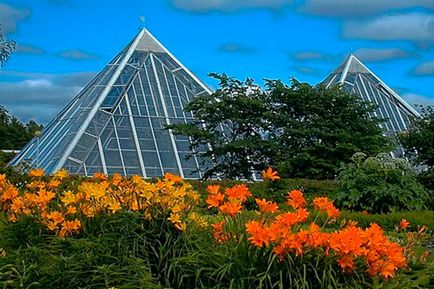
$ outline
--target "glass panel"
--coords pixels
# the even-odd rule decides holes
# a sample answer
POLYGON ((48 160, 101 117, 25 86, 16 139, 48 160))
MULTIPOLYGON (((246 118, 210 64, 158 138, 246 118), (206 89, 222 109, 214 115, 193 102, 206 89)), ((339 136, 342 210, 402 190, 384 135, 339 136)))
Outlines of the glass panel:
POLYGON ((107 171, 108 175, 118 174, 123 175, 124 173, 124 171, 122 167, 107 167, 107 171))
POLYGON ((191 151, 190 146, 190 141, 176 141, 178 151, 181 152, 189 152, 191 151))
POLYGON ((171 70, 174 70, 180 67, 170 56, 165 53, 154 53, 162 63, 166 66, 171 70))
POLYGON ((142 154, 144 162, 145 168, 160 168, 160 164, 157 152, 156 151, 152 152, 146 152, 142 151, 142 154))
POLYGON ((178 78, 179 78, 181 82, 185 84, 188 89, 195 95, 205 90, 194 80, 190 76, 186 71, 182 70, 177 70, 179 71, 174 72, 177 77, 178 78))
POLYGON ((144 95, 145 99, 143 101, 143 107, 141 107, 142 116, 143 115, 147 115, 156 116, 158 115, 154 98, 153 99, 152 93, 148 79, 147 73, 148 72, 144 71, 140 73, 141 78, 142 88, 144 95))
POLYGON ((129 65, 126 65, 122 71, 114 84, 114 86, 124 86, 129 84, 135 74, 136 74, 137 68, 135 68, 129 65))
POLYGON ((196 179, 200 178, 199 172, 195 171, 197 170, 191 169, 185 169, 183 170, 184 174, 184 178, 189 179, 196 179))
POLYGON ((97 172, 103 172, 102 163, 101 164, 101 159, 97 145, 94 146, 94 147, 87 158, 85 162, 86 167, 87 171, 87 175, 89 175, 89 176, 94 174, 97 172))
POLYGON ((113 108, 117 102, 123 94, 125 89, 125 86, 113 86, 109 93, 108 93, 106 97, 101 105, 102 108, 113 108))
POLYGON ((197 169, 197 164, 196 166, 195 160, 193 157, 189 157, 192 156, 188 153, 180 153, 179 155, 181 162, 183 168, 190 168, 197 169))
MULTIPOLYGON (((145 95, 149 95, 152 96, 150 103, 146 97, 146 99, 148 104, 151 103, 156 107, 157 115, 162 116, 164 116, 164 112, 162 106, 159 92, 157 82, 155 78, 154 72, 151 60, 149 57, 146 63, 146 81, 149 85, 149 91, 148 93, 145 89, 145 95)), ((143 84, 143 79, 142 82, 143 84)))
POLYGON ((85 162, 86 158, 92 149, 96 144, 97 140, 97 138, 91 136, 85 133, 84 133, 77 144, 70 156, 74 158, 85 162))
POLYGON ((137 51, 134 51, 130 59, 129 58, 128 64, 138 67, 143 64, 144 61, 148 54, 148 52, 141 51, 135 50, 137 51))
MULTIPOLYGON (((109 172, 109 168, 122 168, 123 164, 121 158, 119 150, 118 139, 117 141, 116 136, 112 121, 110 121, 101 136, 101 140, 103 148, 104 156, 106 163, 106 165, 109 172)), ((116 172, 120 172, 117 169, 116 172)), ((123 170, 121 173, 123 174, 123 170)))
POLYGON ((161 177, 163 173, 162 172, 160 168, 148 168, 147 166, 146 171, 146 175, 149 177, 161 177))
POLYGON ((84 169, 82 165, 69 159, 68 159, 66 163, 65 164, 64 168, 67 170, 72 174, 84 174, 84 169))

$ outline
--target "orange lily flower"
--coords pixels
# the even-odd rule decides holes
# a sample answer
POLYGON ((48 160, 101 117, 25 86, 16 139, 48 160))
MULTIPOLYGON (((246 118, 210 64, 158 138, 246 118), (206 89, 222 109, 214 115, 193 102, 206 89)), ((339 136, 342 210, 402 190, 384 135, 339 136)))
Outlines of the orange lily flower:
POLYGON ((295 209, 298 209, 304 207, 307 203, 304 197, 302 192, 299 190, 292 190, 292 191, 288 193, 288 204, 295 209))
POLYGON ((267 169, 262 171, 261 174, 264 181, 268 180, 272 181, 279 180, 280 178, 278 175, 277 171, 275 171, 270 167, 267 169))
POLYGON ((233 217, 237 214, 239 213, 242 208, 242 207, 239 202, 235 201, 236 202, 227 202, 220 206, 220 210, 223 214, 227 214, 233 217))
POLYGON ((29 171, 28 176, 31 177, 41 177, 45 175, 45 171, 42 169, 33 169, 29 171))
POLYGON ((399 224, 399 229, 403 230, 407 229, 410 225, 410 222, 406 221, 408 220, 402 219, 399 224))
POLYGON ((257 199, 256 197, 255 201, 259 207, 261 212, 266 213, 273 213, 277 211, 278 211, 278 207, 277 203, 265 200, 266 199, 257 199))

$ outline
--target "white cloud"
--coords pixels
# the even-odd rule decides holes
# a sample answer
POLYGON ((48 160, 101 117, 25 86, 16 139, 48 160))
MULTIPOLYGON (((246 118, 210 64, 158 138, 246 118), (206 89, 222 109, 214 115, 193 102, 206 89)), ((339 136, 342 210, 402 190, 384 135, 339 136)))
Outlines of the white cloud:
POLYGON ((86 83, 88 83, 96 73, 90 72, 63 74, 56 75, 54 74, 33 74, 19 73, 9 71, 1 72, 6 77, 18 77, 23 79, 17 82, 0 82, 1 105, 3 105, 14 115, 25 122, 30 119, 34 119, 42 123, 46 123, 54 117, 68 101, 78 93, 86 83))
POLYGON ((263 8, 278 9, 288 5, 292 3, 292 0, 172 0, 172 5, 177 8, 188 11, 193 12, 204 12, 215 11, 232 12, 243 9, 256 8, 263 8))
POLYGON ((389 60, 407 58, 414 56, 414 53, 411 53, 402 49, 396 48, 386 48, 382 49, 368 48, 363 48, 356 50, 353 54, 361 60, 363 61, 370 62, 386 61, 389 60))
POLYGON ((242 44, 234 43, 229 43, 221 45, 218 49, 218 51, 225 53, 232 53, 245 54, 249 54, 255 52, 255 49, 246 46, 242 44))
POLYGON ((44 79, 37 79, 35 80, 26 80, 22 82, 23 87, 24 86, 28 86, 30 88, 36 88, 34 89, 41 88, 48 88, 52 86, 53 85, 50 80, 44 79))
POLYGON ((99 57, 96 55, 85 52, 78 50, 74 49, 72 50, 64 51, 59 53, 60 56, 64 58, 77 60, 81 60, 96 59, 99 57))
POLYGON ((30 54, 43 54, 44 52, 44 50, 40 48, 33 46, 34 45, 24 44, 18 43, 16 49, 15 53, 30 54))
POLYGON ((316 69, 310 67, 300 66, 296 66, 294 67, 293 67, 296 71, 302 74, 309 74, 318 75, 319 73, 320 72, 316 69))
POLYGON ((301 6, 300 10, 313 15, 339 17, 351 17, 368 16, 381 13, 388 12, 392 10, 417 7, 418 8, 423 8, 434 9, 434 0, 306 0, 304 5, 301 6))
POLYGON ((343 36, 346 38, 354 38, 374 40, 407 40, 417 42, 425 43, 434 41, 434 15, 430 14, 416 13, 409 13, 411 14, 388 15, 366 20, 355 20, 345 21, 343 24, 343 36))
POLYGON ((430 61, 429 61, 422 63, 415 68, 413 72, 414 75, 423 76, 434 75, 434 60, 430 61))
POLYGON ((434 98, 432 98, 425 96, 417 94, 411 93, 407 93, 402 95, 403 99, 405 99, 409 104, 413 105, 417 104, 418 105, 422 105, 426 106, 428 105, 433 106, 434 104, 434 98))
POLYGON ((192 12, 204 12, 215 11, 232 12, 243 9, 256 8, 264 8, 279 9, 294 3, 300 3, 299 10, 305 13, 322 16, 350 17, 367 16, 401 9, 412 8, 417 8, 434 9, 434 1, 430 0, 350 0, 306 0, 302 1, 284 0, 171 0, 173 6, 180 9, 192 12))
POLYGON ((330 55, 321 52, 313 51, 301 51, 293 54, 292 57, 293 58, 296 60, 304 61, 307 60, 323 60, 327 61, 334 60, 334 57, 330 55))
POLYGON ((15 8, 6 4, 4 4, 0 3, 0 22, 1 26, 0 27, 5 34, 14 33, 17 29, 17 23, 25 19, 29 16, 30 12, 26 9, 21 9, 15 8))

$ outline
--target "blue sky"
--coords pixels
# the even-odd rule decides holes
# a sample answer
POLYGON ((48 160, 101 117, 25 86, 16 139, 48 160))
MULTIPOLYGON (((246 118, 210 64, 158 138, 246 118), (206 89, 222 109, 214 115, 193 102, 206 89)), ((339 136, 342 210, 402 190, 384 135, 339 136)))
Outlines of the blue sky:
POLYGON ((23 121, 31 119, 46 123, 122 48, 134 37, 140 24, 140 16, 146 16, 145 26, 175 55, 200 78, 211 87, 216 88, 216 83, 206 75, 211 72, 225 73, 238 78, 252 77, 261 84, 264 78, 288 80, 292 76, 312 84, 318 83, 340 64, 348 53, 354 53, 376 74, 410 103, 434 104, 434 0, 155 0, 0 0, 0 22, 7 37, 18 42, 17 50, 4 68, 0 72, 0 103, 23 121))

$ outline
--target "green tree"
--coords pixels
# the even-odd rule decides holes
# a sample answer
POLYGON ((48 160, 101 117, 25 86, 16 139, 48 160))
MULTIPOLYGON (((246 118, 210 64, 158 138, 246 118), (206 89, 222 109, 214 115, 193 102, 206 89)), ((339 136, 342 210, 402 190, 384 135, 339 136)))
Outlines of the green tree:
POLYGON ((334 178, 339 167, 344 163, 348 162, 354 153, 361 151, 371 155, 390 149, 390 141, 382 134, 382 130, 379 126, 382 120, 370 116, 374 109, 373 105, 364 102, 356 96, 349 94, 337 87, 327 88, 320 86, 313 87, 293 79, 291 85, 286 85, 280 81, 268 80, 264 91, 250 79, 243 82, 223 75, 212 74, 220 81, 220 87, 213 94, 198 96, 186 107, 199 121, 192 124, 178 124, 170 127, 177 134, 189 136, 193 141, 193 148, 199 151, 208 145, 212 148, 202 155, 215 163, 207 172, 206 177, 219 174, 227 178, 252 178, 252 171, 258 171, 268 166, 278 167, 282 176, 289 177, 316 178, 321 179, 334 178))
POLYGON ((429 106, 421 108, 421 117, 416 117, 411 120, 411 126, 409 130, 400 134, 399 136, 399 140, 403 147, 407 156, 413 161, 415 165, 424 166, 428 169, 420 174, 420 180, 430 189, 434 190, 434 108, 429 106))
POLYGON ((42 125, 37 124, 33 119, 26 124, 24 124, 15 117, 9 114, 9 112, 2 106, 0 106, 0 149, 20 149, 26 145, 33 137, 36 131, 42 130, 42 125))
POLYGON ((189 136, 192 140, 192 148, 202 157, 202 161, 206 163, 209 167, 205 174, 205 179, 214 175, 230 179, 241 178, 251 179, 253 170, 262 170, 267 163, 266 153, 269 142, 263 138, 264 128, 268 126, 263 116, 268 111, 265 94, 250 78, 244 82, 222 75, 212 74, 210 75, 220 81, 220 88, 211 95, 204 95, 198 96, 191 101, 185 109, 193 113, 197 121, 189 124, 180 124, 169 126, 175 134, 189 136))
POLYGON ((0 69, 6 63, 15 49, 16 47, 16 42, 12 40, 6 39, 1 29, 1 25, 0 27, 0 69))
POLYGON ((280 81, 268 81, 267 86, 269 102, 273 104, 270 120, 274 128, 273 133, 270 137, 274 143, 275 153, 272 160, 272 164, 278 167, 281 174, 291 177, 296 177, 320 179, 333 179, 343 163, 348 163, 355 152, 363 152, 369 155, 373 155, 387 151, 392 148, 390 140, 383 135, 383 131, 379 126, 384 120, 373 117, 374 105, 363 101, 358 96, 347 93, 338 86, 327 88, 321 85, 314 86, 292 79, 291 85, 286 85, 280 81))

